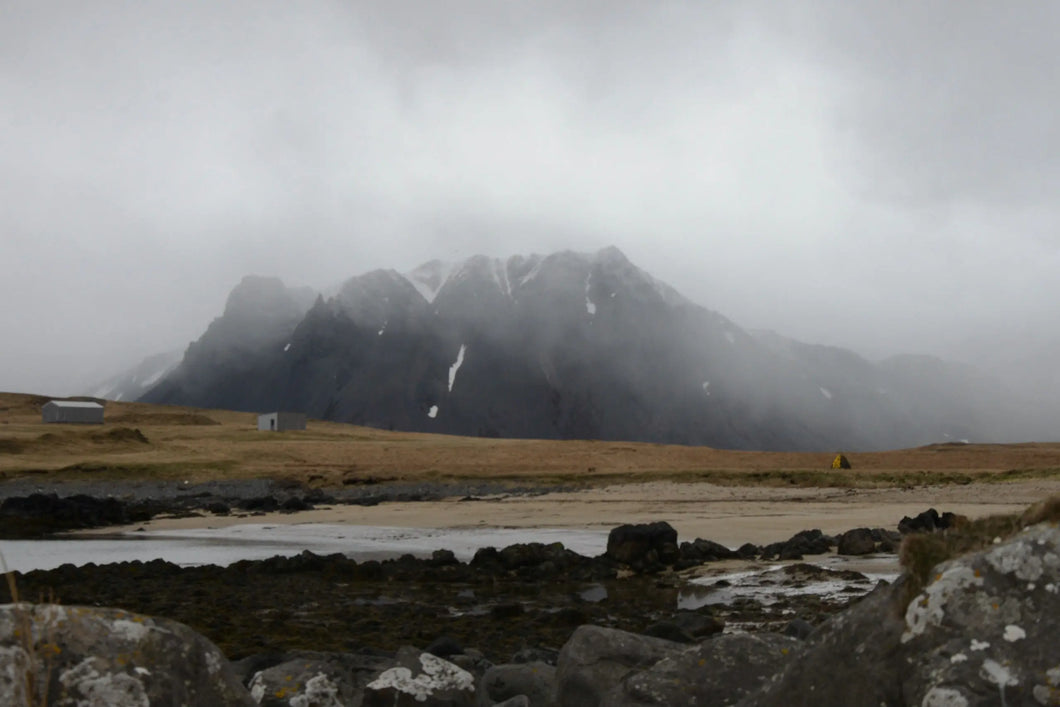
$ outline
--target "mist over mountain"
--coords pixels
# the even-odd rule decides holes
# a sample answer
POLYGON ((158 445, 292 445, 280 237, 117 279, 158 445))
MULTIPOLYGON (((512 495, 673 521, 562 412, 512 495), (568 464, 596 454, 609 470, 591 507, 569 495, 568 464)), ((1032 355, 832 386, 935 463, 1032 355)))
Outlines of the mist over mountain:
POLYGON ((84 391, 84 395, 118 401, 130 401, 138 399, 155 385, 164 376, 177 367, 183 359, 183 351, 171 351, 150 356, 128 370, 114 375, 84 391))
POLYGON ((569 438, 645 441, 770 450, 881 449, 952 440, 996 441, 1033 438, 1037 432, 1015 417, 1021 405, 996 382, 971 367, 928 357, 902 356, 875 363, 844 349, 801 343, 770 332, 748 332, 720 314, 692 302, 630 262, 617 248, 607 248, 591 254, 568 252, 497 259, 478 256, 457 263, 429 262, 407 273, 379 269, 348 279, 332 297, 287 288, 276 278, 247 277, 232 291, 224 312, 185 353, 182 361, 141 397, 145 401, 254 411, 297 410, 317 418, 390 429, 498 437, 569 438))

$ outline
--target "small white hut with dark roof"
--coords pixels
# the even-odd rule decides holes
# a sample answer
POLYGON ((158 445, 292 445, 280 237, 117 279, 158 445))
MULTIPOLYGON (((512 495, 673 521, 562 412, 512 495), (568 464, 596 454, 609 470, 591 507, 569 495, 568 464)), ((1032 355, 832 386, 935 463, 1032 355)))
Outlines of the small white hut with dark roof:
POLYGON ((49 423, 104 424, 104 407, 100 403, 83 401, 52 400, 42 406, 42 422, 49 423))
POLYGON ((301 413, 287 412, 272 412, 258 415, 258 431, 279 431, 302 430, 306 430, 306 415, 301 413))

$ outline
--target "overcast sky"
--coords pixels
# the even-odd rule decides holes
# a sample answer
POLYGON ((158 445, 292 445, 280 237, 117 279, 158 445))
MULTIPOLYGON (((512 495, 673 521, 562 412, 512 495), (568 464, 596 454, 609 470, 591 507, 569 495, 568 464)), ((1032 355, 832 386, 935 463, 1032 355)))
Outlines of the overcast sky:
POLYGON ((975 359, 984 347, 1000 351, 1056 341, 1060 259, 1060 2, 710 2, 534 0, 423 1, 221 0, 0 2, 0 389, 63 394, 156 352, 184 348, 222 310, 227 293, 246 274, 278 275, 288 283, 325 287, 377 267, 409 269, 429 259, 620 247, 635 263, 698 302, 749 328, 766 328, 807 341, 847 346, 873 358, 905 351, 975 359))

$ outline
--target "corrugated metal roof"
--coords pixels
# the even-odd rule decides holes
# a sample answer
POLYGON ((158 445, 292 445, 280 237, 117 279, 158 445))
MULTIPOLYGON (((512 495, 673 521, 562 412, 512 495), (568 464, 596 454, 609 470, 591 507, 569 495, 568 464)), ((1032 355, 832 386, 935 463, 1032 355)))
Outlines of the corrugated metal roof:
POLYGON ((94 402, 73 401, 57 400, 53 400, 46 404, 56 405, 54 406, 69 408, 90 408, 94 409, 99 408, 100 410, 103 406, 94 402))

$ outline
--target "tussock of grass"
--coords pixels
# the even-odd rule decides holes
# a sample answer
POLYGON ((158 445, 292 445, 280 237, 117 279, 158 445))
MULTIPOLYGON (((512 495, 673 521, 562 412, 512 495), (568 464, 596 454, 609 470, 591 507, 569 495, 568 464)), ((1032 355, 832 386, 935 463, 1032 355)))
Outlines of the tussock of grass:
POLYGON ((1006 539, 1026 527, 1043 522, 1060 522, 1060 494, 1032 506, 1021 514, 997 515, 974 520, 961 517, 955 525, 941 532, 909 534, 903 539, 899 554, 900 563, 907 573, 908 579, 905 606, 933 580, 933 570, 938 564, 965 554, 982 550, 992 545, 997 538, 1006 539))

